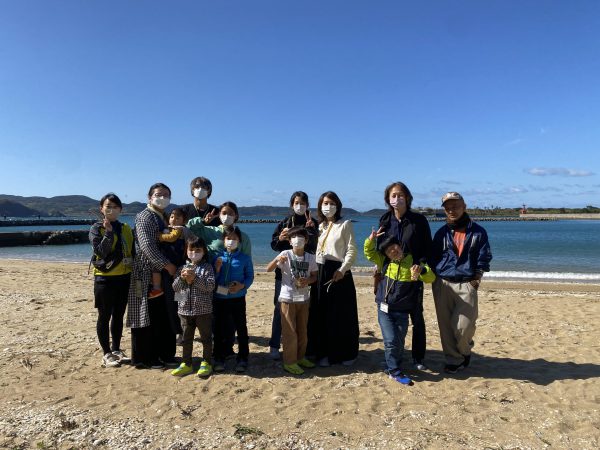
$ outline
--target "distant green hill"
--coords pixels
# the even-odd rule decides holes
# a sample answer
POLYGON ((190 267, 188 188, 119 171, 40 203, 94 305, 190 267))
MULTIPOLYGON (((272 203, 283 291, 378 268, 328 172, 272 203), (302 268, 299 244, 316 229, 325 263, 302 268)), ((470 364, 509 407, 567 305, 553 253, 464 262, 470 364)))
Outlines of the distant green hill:
POLYGON ((0 199, 0 216, 7 217, 31 217, 42 216, 46 217, 46 214, 34 209, 29 208, 20 203, 13 201, 5 199, 0 199))
MULTIPOLYGON (((0 202, 8 202, 12 205, 10 211, 13 213, 0 214, 15 217, 30 217, 34 216, 53 217, 73 216, 90 217, 89 209, 97 209, 99 200, 96 200, 83 195, 59 196, 49 198, 43 197, 26 197, 0 194, 0 202)), ((135 214, 144 209, 146 205, 140 202, 134 202, 130 204, 124 204, 124 212, 127 214, 135 214)))
MULTIPOLYGON (((89 209, 98 209, 98 200, 81 195, 59 196, 49 198, 36 196, 28 197, 0 194, 0 216, 21 217, 60 217, 65 216, 90 217, 89 209)), ((240 216, 283 217, 290 213, 290 208, 286 206, 278 206, 258 205, 260 206, 239 207, 240 216)), ((600 213, 600 208, 593 206, 587 206, 583 208, 529 208, 528 213, 567 214, 590 213, 600 213)), ((470 208, 469 213, 473 216, 499 216, 503 217, 518 216, 520 208, 494 208, 470 208)), ((385 213, 386 209, 372 209, 362 213, 352 208, 343 208, 343 216, 373 216, 378 217, 385 213)), ((124 204, 123 213, 129 215, 137 214, 145 208, 147 204, 140 202, 124 204)), ((442 209, 425 208, 417 210, 427 215, 443 215, 442 209)), ((315 208, 311 208, 311 213, 316 216, 315 208)), ((169 209, 179 206, 174 204, 169 209)))

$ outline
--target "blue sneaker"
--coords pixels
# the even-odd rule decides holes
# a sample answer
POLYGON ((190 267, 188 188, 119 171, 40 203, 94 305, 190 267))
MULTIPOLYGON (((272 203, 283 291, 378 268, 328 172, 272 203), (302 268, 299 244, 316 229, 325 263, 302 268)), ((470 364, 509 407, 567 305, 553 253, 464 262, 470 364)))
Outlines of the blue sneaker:
POLYGON ((394 374, 388 374, 389 378, 390 378, 398 382, 403 385, 412 385, 413 383, 412 379, 403 373, 402 372, 398 372, 394 374))

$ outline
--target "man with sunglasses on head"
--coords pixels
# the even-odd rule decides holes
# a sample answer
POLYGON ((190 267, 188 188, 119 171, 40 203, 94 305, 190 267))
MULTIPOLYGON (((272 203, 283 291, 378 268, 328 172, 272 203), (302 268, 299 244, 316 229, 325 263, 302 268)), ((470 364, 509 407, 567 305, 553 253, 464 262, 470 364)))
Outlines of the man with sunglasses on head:
POLYGON ((432 287, 442 347, 446 359, 445 372, 452 374, 469 366, 478 313, 478 290, 483 274, 489 271, 492 255, 487 234, 484 228, 472 221, 466 211, 466 205, 462 196, 457 192, 448 192, 442 198, 442 206, 447 218, 446 224, 435 233, 432 246, 431 266, 437 277, 432 287))

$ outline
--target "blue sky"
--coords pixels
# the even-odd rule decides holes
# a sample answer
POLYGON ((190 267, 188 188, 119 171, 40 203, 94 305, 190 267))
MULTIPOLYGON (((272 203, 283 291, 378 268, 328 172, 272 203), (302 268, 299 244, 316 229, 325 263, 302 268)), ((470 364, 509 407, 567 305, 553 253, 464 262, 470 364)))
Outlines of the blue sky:
POLYGON ((35 1, 0 1, 0 193, 26 196, 87 195, 95 199, 112 190, 125 201, 144 201, 149 186, 158 180, 170 185, 175 203, 191 201, 188 186, 193 176, 206 176, 214 182, 213 203, 231 200, 241 205, 285 205, 292 191, 305 189, 314 205, 321 191, 336 190, 345 205, 360 210, 383 207, 383 190, 390 181, 403 180, 413 192, 415 206, 438 206, 440 195, 449 190, 460 191, 470 206, 600 206, 600 1, 493 1, 249 1, 35 1))

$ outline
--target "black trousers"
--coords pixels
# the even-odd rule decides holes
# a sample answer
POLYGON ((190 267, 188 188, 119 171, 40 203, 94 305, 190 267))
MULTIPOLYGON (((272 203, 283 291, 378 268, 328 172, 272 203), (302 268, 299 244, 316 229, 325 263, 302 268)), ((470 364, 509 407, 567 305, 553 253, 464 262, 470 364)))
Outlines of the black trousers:
POLYGON ((96 328, 98 339, 104 354, 114 351, 119 350, 123 331, 123 319, 126 308, 129 289, 130 275, 111 276, 96 276, 94 283, 94 291, 95 303, 98 313, 96 328), (112 336, 112 347, 110 341, 110 336, 112 336))
POLYGON ((411 351, 413 360, 420 362, 424 360, 426 351, 426 327, 423 312, 423 286, 421 282, 421 287, 419 297, 419 302, 411 312, 410 310, 410 320, 412 324, 412 342, 411 351))
POLYGON ((223 299, 217 298, 213 299, 214 335, 214 360, 218 360, 222 361, 229 353, 231 346, 230 324, 232 323, 237 334, 238 350, 237 361, 247 361, 249 354, 249 339, 246 318, 246 298, 245 297, 223 299))
POLYGON ((150 319, 150 325, 142 328, 131 328, 132 346, 132 364, 138 364, 150 365, 160 360, 167 362, 173 361, 176 353, 176 338, 171 326, 166 304, 166 300, 164 295, 152 299, 148 299, 148 308, 150 319))

